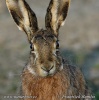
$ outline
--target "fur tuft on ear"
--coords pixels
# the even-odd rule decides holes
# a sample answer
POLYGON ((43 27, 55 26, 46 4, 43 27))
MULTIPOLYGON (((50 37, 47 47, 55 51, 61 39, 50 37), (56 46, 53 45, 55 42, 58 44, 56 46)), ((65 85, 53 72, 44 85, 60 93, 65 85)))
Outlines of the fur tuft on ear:
POLYGON ((32 35, 38 30, 38 26, 37 19, 35 14, 31 9, 25 0, 6 0, 6 3, 9 11, 13 18, 19 29, 20 30, 26 31, 24 32, 27 34, 29 42, 30 42, 32 35))
POLYGON ((67 15, 70 2, 70 0, 51 0, 49 5, 47 9, 46 17, 45 18, 45 22, 46 28, 51 30, 56 34, 54 35, 58 35, 58 33, 60 26, 63 26, 65 22, 66 17, 67 15))

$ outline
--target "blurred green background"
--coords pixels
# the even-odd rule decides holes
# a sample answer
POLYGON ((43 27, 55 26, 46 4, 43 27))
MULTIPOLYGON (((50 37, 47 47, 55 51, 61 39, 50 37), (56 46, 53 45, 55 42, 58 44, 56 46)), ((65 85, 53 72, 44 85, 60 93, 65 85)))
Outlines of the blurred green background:
MULTIPOLYGON (((61 28, 60 33, 60 44, 61 52, 64 58, 68 60, 70 64, 79 66, 82 70, 89 86, 93 92, 93 96, 94 94, 96 96, 96 100, 99 100, 99 0, 71 0, 71 3, 68 15, 65 26, 61 28)), ((29 45, 26 36, 23 32, 19 31, 7 10, 5 0, 0 0, 0 100, 6 100, 2 97, 5 95, 14 95, 19 94, 21 83, 21 73, 23 68, 27 62, 28 61, 29 53, 29 45)), ((38 18, 39 25, 40 27, 44 27, 44 20, 47 6, 48 6, 50 0, 27 0, 27 1, 36 14, 38 18)), ((16 99, 11 99, 14 100, 18 100, 16 99)))

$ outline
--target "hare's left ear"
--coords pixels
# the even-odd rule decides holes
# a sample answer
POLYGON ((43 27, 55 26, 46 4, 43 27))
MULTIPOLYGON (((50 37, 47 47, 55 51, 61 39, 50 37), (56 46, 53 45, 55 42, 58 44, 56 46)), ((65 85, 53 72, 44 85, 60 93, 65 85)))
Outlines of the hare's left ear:
POLYGON ((46 28, 52 30, 56 36, 57 34, 58 36, 58 33, 60 26, 63 26, 67 15, 70 2, 70 0, 51 0, 47 10, 47 13, 45 19, 46 28))
POLYGON ((38 26, 37 19, 35 14, 31 9, 25 0, 6 0, 6 3, 10 13, 11 13, 12 16, 19 29, 25 31, 25 32, 27 35, 29 41, 30 43, 33 34, 38 30, 38 26))

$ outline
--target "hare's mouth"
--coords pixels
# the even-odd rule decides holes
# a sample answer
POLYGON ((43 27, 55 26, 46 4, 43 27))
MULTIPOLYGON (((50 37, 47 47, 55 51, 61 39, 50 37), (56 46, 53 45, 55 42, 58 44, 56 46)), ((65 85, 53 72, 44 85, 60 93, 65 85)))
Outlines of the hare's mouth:
POLYGON ((41 67, 39 70, 39 76, 44 77, 56 75, 54 74, 58 71, 64 70, 63 69, 63 63, 60 64, 62 65, 58 65, 54 64, 54 66, 53 66, 48 69, 45 68, 47 67, 41 67), (56 68, 56 66, 57 66, 57 67, 56 68), (58 66, 59 66, 59 67, 58 68, 58 66))
POLYGON ((52 66, 49 70, 45 69, 45 67, 42 68, 42 66, 40 70, 39 68, 39 76, 43 77, 52 76, 54 75, 56 71, 56 67, 54 66, 52 66))

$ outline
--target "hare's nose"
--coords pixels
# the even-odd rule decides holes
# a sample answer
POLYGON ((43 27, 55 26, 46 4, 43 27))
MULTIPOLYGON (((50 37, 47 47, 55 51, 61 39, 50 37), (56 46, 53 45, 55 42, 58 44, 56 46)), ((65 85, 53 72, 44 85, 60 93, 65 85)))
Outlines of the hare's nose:
POLYGON ((51 72, 49 71, 51 70, 55 67, 54 66, 48 67, 43 66, 40 68, 47 72, 51 72))

